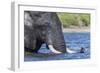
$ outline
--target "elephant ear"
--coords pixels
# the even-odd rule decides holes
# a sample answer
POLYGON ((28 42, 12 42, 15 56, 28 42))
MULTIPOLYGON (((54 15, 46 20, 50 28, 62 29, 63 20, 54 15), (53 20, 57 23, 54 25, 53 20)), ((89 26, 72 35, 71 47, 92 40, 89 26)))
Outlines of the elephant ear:
POLYGON ((51 29, 51 39, 53 47, 57 50, 63 53, 67 52, 66 51, 66 47, 64 37, 62 30, 61 22, 60 21, 56 13, 52 13, 52 18, 51 16, 52 20, 52 22, 51 26, 52 24, 51 29))
POLYGON ((34 50, 36 44, 36 40, 34 34, 36 33, 32 31, 34 31, 33 25, 33 21, 30 15, 30 12, 28 11, 24 11, 24 46, 26 51, 30 51, 34 50))

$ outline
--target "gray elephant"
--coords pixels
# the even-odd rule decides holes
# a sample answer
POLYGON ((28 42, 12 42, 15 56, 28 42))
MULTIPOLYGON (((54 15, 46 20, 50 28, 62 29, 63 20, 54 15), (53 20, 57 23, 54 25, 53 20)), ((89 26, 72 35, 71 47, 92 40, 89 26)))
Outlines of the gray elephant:
MULTIPOLYGON (((40 50, 41 45, 45 43, 47 48, 51 50, 52 52, 57 53, 67 53, 65 52, 69 53, 68 52, 72 53, 76 53, 76 51, 72 51, 68 49, 66 49, 66 46, 62 30, 61 23, 56 13, 54 12, 48 12, 32 11, 24 11, 24 45, 25 51, 33 52, 34 53, 38 53, 39 48, 40 50)), ((81 52, 83 52, 82 50, 81 52)))

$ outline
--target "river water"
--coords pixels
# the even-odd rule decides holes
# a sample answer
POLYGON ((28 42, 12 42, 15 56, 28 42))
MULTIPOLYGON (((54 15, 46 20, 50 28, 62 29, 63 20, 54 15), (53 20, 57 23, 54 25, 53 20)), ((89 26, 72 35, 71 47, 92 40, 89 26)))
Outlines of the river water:
POLYGON ((43 61, 58 60, 67 60, 82 59, 89 59, 90 57, 90 34, 91 33, 87 32, 82 33, 84 32, 80 33, 71 33, 67 32, 69 33, 64 33, 64 37, 66 44, 67 47, 73 49, 71 50, 79 51, 81 47, 85 48, 85 52, 83 53, 68 54, 67 53, 63 54, 58 54, 60 55, 54 54, 50 51, 50 50, 45 47, 45 45, 44 43, 40 49, 38 54, 28 54, 24 56, 24 60, 25 62, 34 61, 43 61))

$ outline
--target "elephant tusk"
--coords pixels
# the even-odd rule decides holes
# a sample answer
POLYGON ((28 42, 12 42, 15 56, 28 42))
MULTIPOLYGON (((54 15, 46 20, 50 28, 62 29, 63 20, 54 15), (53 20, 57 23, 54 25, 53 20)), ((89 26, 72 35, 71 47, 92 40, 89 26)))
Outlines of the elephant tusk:
POLYGON ((78 53, 75 51, 71 50, 68 48, 66 48, 67 53, 78 53))
POLYGON ((58 54, 62 53, 62 52, 55 50, 53 46, 52 45, 48 45, 49 49, 54 53, 58 54))

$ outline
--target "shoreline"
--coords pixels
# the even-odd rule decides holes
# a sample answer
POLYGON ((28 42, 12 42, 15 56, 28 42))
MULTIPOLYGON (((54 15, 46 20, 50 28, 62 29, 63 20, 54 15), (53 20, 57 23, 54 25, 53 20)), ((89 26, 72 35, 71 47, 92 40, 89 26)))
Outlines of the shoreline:
POLYGON ((90 28, 86 27, 82 28, 63 28, 62 31, 65 32, 90 32, 90 28))

